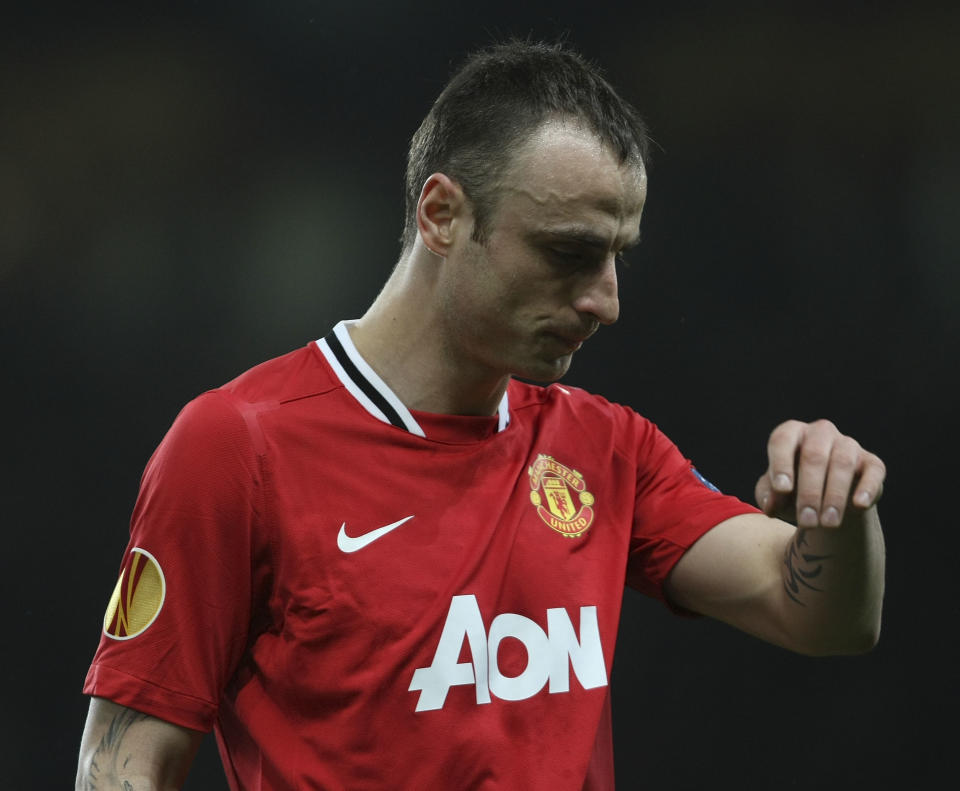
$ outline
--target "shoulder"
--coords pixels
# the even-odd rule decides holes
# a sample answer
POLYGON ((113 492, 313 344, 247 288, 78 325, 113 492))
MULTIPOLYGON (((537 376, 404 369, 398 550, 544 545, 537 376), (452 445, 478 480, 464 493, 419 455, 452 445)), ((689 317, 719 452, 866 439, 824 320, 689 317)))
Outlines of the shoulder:
POLYGON ((314 341, 302 347, 256 365, 215 390, 227 396, 249 404, 268 402, 282 403, 335 389, 339 384, 314 341))
POLYGON ((258 417, 264 412, 279 408, 282 404, 336 388, 328 369, 315 344, 311 344, 258 364, 226 383, 196 396, 181 409, 161 444, 161 453, 184 452, 195 458, 216 458, 226 451, 243 452, 263 449, 258 417))
POLYGON ((314 341, 305 346, 258 364, 220 386, 205 392, 187 404, 177 421, 194 425, 199 424, 227 429, 231 425, 238 427, 245 425, 247 430, 255 430, 255 417, 263 412, 275 410, 286 404, 335 390, 341 386, 333 374, 314 341))
POLYGON ((584 449, 589 448, 602 455, 610 453, 632 465, 653 466, 675 447, 653 422, 629 406, 617 403, 578 387, 556 383, 542 387, 514 381, 509 390, 511 412, 519 421, 536 425, 539 433, 547 432, 552 436, 564 435, 584 449))
POLYGON ((511 410, 518 414, 538 412, 552 418, 568 420, 586 427, 593 426, 598 428, 605 425, 617 430, 644 431, 655 429, 655 425, 631 407, 613 402, 599 395, 569 384, 554 383, 547 386, 540 386, 514 380, 510 382, 509 394, 511 410))

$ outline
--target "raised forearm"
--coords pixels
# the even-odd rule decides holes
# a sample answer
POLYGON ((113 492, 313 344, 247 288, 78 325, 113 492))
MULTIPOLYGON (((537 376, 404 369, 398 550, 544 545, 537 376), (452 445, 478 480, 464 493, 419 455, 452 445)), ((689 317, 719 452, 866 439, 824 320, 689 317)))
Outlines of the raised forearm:
POLYGON ((876 506, 863 511, 850 512, 840 528, 798 528, 784 551, 782 573, 785 617, 794 626, 791 630, 797 641, 797 650, 814 655, 858 653, 871 649, 879 638, 885 569, 885 548, 876 506))

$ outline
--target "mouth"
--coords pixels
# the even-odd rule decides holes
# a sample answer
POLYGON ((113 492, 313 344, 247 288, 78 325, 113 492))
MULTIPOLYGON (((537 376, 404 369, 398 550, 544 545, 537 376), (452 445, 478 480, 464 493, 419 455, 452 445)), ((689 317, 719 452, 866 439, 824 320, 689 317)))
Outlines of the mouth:
POLYGON ((547 333, 551 339, 555 340, 557 344, 565 350, 563 354, 570 354, 579 350, 583 344, 593 333, 584 334, 580 333, 570 333, 551 331, 547 333))
POLYGON ((560 355, 569 355, 579 350, 586 341, 596 333, 600 325, 599 321, 593 320, 583 317, 583 321, 575 323, 546 322, 541 329, 552 348, 559 350, 560 355))
POLYGON ((582 347, 583 341, 576 341, 564 338, 560 336, 554 336, 563 350, 563 354, 571 354, 577 351, 582 347))

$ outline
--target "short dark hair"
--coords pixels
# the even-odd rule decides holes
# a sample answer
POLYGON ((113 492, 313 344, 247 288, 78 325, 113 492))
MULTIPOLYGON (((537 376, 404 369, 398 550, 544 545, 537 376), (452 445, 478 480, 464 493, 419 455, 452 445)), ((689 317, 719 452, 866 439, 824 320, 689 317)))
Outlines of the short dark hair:
POLYGON ((584 123, 623 163, 633 157, 646 164, 649 153, 648 129, 636 110, 616 93, 597 67, 563 44, 513 40, 473 53, 450 79, 413 137, 408 154, 406 177, 406 217, 402 240, 405 250, 411 246, 417 235, 416 209, 422 187, 432 173, 443 172, 460 184, 472 205, 476 223, 474 239, 484 242, 487 222, 496 204, 497 188, 517 148, 547 120, 568 118, 584 123))

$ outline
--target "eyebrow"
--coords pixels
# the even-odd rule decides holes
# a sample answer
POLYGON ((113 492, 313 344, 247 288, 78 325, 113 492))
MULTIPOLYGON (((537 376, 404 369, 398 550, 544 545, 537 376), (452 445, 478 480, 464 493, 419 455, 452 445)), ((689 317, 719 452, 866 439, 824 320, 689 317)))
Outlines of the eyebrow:
MULTIPOLYGON (((609 246, 608 238, 585 228, 573 227, 575 228, 556 228, 543 230, 539 235, 549 240, 566 243, 571 243, 600 250, 606 250, 609 246)), ((637 235, 620 247, 618 251, 625 251, 635 247, 641 242, 641 235, 639 231, 637 235)))

